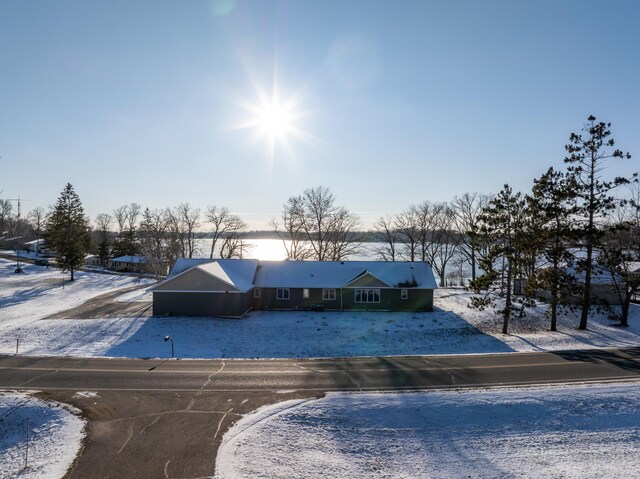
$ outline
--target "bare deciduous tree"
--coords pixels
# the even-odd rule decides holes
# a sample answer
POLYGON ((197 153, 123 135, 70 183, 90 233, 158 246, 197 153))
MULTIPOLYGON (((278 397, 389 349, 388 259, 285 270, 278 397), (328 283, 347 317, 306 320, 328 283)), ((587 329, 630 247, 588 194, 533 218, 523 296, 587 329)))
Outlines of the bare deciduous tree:
POLYGON ((452 200, 451 205, 454 211, 454 224, 456 235, 457 245, 460 252, 468 261, 470 265, 472 281, 476 279, 479 250, 483 249, 480 244, 479 225, 479 218, 483 210, 490 200, 492 195, 476 193, 465 193, 460 197, 456 197, 452 200))
POLYGON ((361 244, 359 236, 357 236, 357 231, 359 224, 359 218, 343 207, 339 207, 334 211, 333 216, 326 235, 327 241, 327 258, 332 261, 341 261, 358 252, 361 244))
POLYGON ((110 230, 113 222, 113 218, 110 214, 102 213, 96 216, 95 225, 96 223, 96 231, 98 234, 98 256, 102 266, 105 266, 109 258, 111 241, 110 240, 110 230))
POLYGON ((0 235, 7 230, 9 222, 11 216, 12 208, 11 202, 8 200, 0 199, 0 235))
POLYGON ((142 215, 142 220, 139 227, 139 236, 142 253, 147 259, 148 264, 152 272, 157 276, 162 276, 166 274, 168 267, 175 263, 176 257, 171 256, 171 252, 168 246, 169 234, 169 227, 165 210, 152 209, 146 208, 142 215))
POLYGON ((423 202, 418 208, 418 212, 420 220, 420 236, 422 259, 429 262, 438 276, 440 281, 440 286, 444 286, 446 277, 446 269, 448 262, 455 256, 457 249, 457 245, 453 231, 453 223, 454 213, 452 208, 446 202, 436 203, 423 202))
POLYGON ((305 241, 306 235, 304 227, 304 204, 302 196, 295 196, 289 198, 286 204, 283 205, 282 218, 282 231, 277 220, 273 219, 270 223, 282 241, 287 253, 287 258, 294 260, 302 260, 307 259, 310 255, 310 250, 309 246, 305 241))
POLYGON ((118 237, 120 238, 122 235, 127 223, 128 209, 128 205, 123 205, 113 210, 113 214, 118 226, 118 237))
POLYGON ((213 227, 213 232, 212 243, 209 256, 212 260, 216 250, 216 246, 220 243, 220 256, 229 258, 234 257, 241 257, 246 246, 242 240, 247 226, 245 222, 237 215, 230 213, 227 207, 210 206, 207 208, 206 219, 213 227))
POLYGON ((396 216, 394 225, 398 235, 398 239, 401 245, 400 254, 403 259, 407 261, 413 262, 419 259, 420 234, 419 221, 417 214, 417 209, 413 204, 403 212, 396 216))
MULTIPOLYGON (((295 237, 295 259, 308 258, 320 261, 337 261, 345 259, 351 254, 355 253, 360 246, 356 233, 359 223, 358 217, 343 207, 335 206, 335 198, 333 194, 327 187, 321 186, 305 190, 301 196, 291 197, 283 207, 283 219, 285 223, 285 228, 295 237)), ((294 251, 290 250, 289 255, 294 251)))
POLYGON ((374 238, 381 244, 376 249, 377 254, 383 261, 396 261, 398 254, 398 234, 395 229, 393 216, 388 215, 386 216, 380 217, 374 225, 374 238))
POLYGON ((28 213, 28 216, 27 216, 31 226, 36 234, 36 239, 38 242, 38 250, 39 248, 39 241, 43 230, 46 224, 47 218, 47 214, 43 207, 36 207, 28 213))

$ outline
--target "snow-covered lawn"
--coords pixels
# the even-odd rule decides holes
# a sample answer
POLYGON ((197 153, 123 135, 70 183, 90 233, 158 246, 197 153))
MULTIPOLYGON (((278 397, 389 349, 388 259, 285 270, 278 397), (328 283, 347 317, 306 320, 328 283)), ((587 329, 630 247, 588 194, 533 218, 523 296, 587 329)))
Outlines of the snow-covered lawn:
MULTIPOLYGON (((501 319, 495 312, 471 310, 467 306, 470 293, 453 289, 440 289, 435 292, 435 311, 430 313, 298 312, 252 312, 241 320, 230 319, 154 317, 124 317, 93 319, 45 319, 51 315, 72 308, 99 294, 138 285, 152 284, 151 280, 132 277, 82 272, 77 273, 77 280, 62 287, 62 275, 59 270, 25 264, 24 274, 13 274, 13 262, 0 259, 0 354, 14 354, 19 339, 19 354, 124 357, 165 357, 171 354, 170 345, 162 340, 168 334, 174 339, 176 357, 192 358, 348 357, 355 356, 489 353, 628 346, 640 346, 640 306, 632 306, 629 328, 619 328, 602 312, 593 310, 587 331, 577 331, 577 312, 561 317, 557 333, 550 333, 544 305, 530 309, 525 318, 513 318, 509 335, 501 335, 501 319)), ((151 301, 150 292, 143 289, 122 294, 117 303, 151 301)))
POLYGON ((54 479, 63 477, 79 452, 84 435, 84 421, 77 416, 79 412, 56 402, 39 400, 23 393, 0 392, 0 477, 7 478, 36 479, 43 478, 54 479), (28 450, 27 456, 27 430, 29 431, 28 450))
POLYGON ((547 315, 548 305, 543 302, 532 308, 526 308, 526 314, 523 318, 513 317, 510 322, 508 335, 502 335, 502 317, 492 310, 480 311, 469 308, 468 304, 472 293, 454 289, 441 289, 436 292, 435 304, 438 308, 463 318, 481 331, 498 339, 512 351, 545 351, 549 350, 640 346, 640 305, 631 304, 628 328, 618 328, 618 321, 609 319, 610 312, 600 307, 592 307, 589 318, 587 331, 577 330, 580 312, 578 308, 560 308, 556 332, 549 332, 550 320, 547 315))
POLYGON ((216 477, 222 479, 303 477, 308 479, 332 477, 385 478, 572 478, 640 477, 640 383, 622 385, 554 387, 450 392, 383 393, 377 394, 332 393, 321 399, 288 401, 263 408, 239 421, 225 435, 217 457, 216 477))

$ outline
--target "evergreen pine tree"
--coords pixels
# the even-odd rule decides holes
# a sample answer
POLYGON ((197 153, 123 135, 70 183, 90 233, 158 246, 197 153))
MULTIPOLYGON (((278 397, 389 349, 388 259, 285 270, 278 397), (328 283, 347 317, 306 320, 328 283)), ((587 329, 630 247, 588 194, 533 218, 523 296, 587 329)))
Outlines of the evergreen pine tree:
POLYGON ((71 280, 74 281, 74 271, 83 264, 86 253, 90 245, 89 224, 84 212, 81 201, 69 182, 65 187, 48 219, 45 237, 46 248, 56 251, 56 259, 61 268, 70 270, 71 280))
POLYGON ((629 179, 618 177, 611 181, 607 181, 602 178, 602 172, 605 160, 611 158, 623 158, 630 159, 631 155, 618 149, 613 149, 614 143, 610 129, 611 123, 596 122, 596 117, 590 115, 582 129, 586 136, 574 133, 570 134, 570 143, 565 146, 568 156, 563 160, 569 165, 567 169, 577 186, 577 197, 579 201, 579 209, 578 213, 581 218, 580 234, 586 255, 578 263, 579 270, 584 272, 584 284, 582 298, 582 305, 579 329, 583 330, 587 328, 587 322, 591 299, 591 280, 593 268, 594 252, 603 235, 603 230, 599 226, 607 212, 614 208, 616 203, 615 198, 609 193, 614 189, 623 184, 629 184, 629 179))
POLYGON ((471 306, 481 309, 495 304, 492 294, 499 288, 499 295, 504 297, 505 304, 501 311, 503 318, 503 335, 508 333, 509 320, 515 308, 512 296, 514 278, 519 273, 522 266, 521 262, 526 243, 524 231, 526 212, 526 203, 520 192, 514 193, 509 185, 505 185, 502 191, 489 202, 480 216, 480 234, 491 243, 488 253, 480 262, 480 267, 485 273, 470 283, 470 288, 477 294, 485 292, 484 296, 471 298, 471 306))
POLYGON ((547 172, 534 182, 531 196, 527 198, 534 215, 540 220, 540 227, 535 235, 541 242, 541 254, 549 264, 548 268, 537 269, 530 283, 532 288, 544 290, 550 292, 551 326, 551 331, 556 331, 557 317, 557 307, 560 301, 561 286, 567 287, 573 282, 567 271, 566 266, 574 261, 570 248, 573 236, 572 220, 577 211, 575 198, 576 192, 576 185, 572 178, 550 167, 547 172))

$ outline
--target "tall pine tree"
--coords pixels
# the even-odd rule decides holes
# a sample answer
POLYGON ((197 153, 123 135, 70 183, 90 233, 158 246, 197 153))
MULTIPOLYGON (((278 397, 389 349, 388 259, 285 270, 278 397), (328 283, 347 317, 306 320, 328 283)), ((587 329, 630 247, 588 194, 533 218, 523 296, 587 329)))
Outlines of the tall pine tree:
POLYGON ((572 178, 549 167, 547 172, 534 182, 532 193, 527 199, 532 210, 532 214, 540 220, 540 227, 535 235, 541 243, 541 252, 549 267, 537 269, 530 283, 534 289, 549 291, 550 295, 551 323, 550 331, 556 331, 557 317, 557 307, 560 301, 561 287, 568 287, 572 282, 566 267, 573 262, 573 256, 570 249, 573 237, 572 221, 577 209, 575 197, 576 193, 576 185, 572 178))
POLYGON ((469 284, 474 293, 485 295, 472 297, 471 306, 480 309, 496 305, 495 296, 499 289, 499 296, 504 297, 504 307, 501 311, 503 318, 502 334, 508 334, 508 328, 511 315, 517 308, 513 301, 513 285, 516 275, 521 273, 523 256, 526 252, 527 242, 525 227, 527 213, 525 201, 520 192, 514 193, 510 185, 504 185, 503 190, 490 200, 479 218, 481 224, 479 232, 491 245, 487 254, 480 262, 480 267, 485 273, 469 284))
POLYGON ((581 315, 579 329, 583 330, 587 328, 588 315, 591 303, 591 282, 594 258, 594 252, 603 236, 604 232, 600 226, 607 213, 615 207, 616 201, 610 192, 621 185, 630 183, 627 178, 618 177, 611 181, 604 180, 602 176, 605 160, 612 158, 623 158, 630 159, 631 155, 614 148, 614 140, 611 136, 610 123, 597 122, 595 116, 590 115, 582 129, 585 135, 574 133, 570 134, 570 143, 565 146, 568 155, 564 160, 568 166, 567 170, 577 185, 578 213, 581 219, 580 232, 585 255, 578 263, 578 267, 584 274, 584 280, 581 315))
POLYGON ((68 269, 73 282, 75 270, 83 264, 86 253, 90 245, 89 224, 84 212, 81 201, 69 182, 65 187, 48 219, 45 237, 47 248, 55 251, 58 264, 64 269, 68 269))

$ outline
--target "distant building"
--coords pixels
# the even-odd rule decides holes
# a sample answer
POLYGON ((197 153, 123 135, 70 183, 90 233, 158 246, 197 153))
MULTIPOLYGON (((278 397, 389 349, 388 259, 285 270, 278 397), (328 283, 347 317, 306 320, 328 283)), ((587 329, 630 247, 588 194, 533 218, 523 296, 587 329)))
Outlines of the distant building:
POLYGON ((84 263, 85 266, 100 266, 101 264, 99 257, 95 255, 89 254, 85 256, 84 263))
POLYGON ((33 253, 48 257, 52 257, 56 255, 56 252, 51 250, 47 249, 45 245, 45 240, 41 238, 41 239, 34 240, 24 243, 24 248, 33 253))
POLYGON ((241 317, 251 310, 283 310, 382 311, 431 311, 433 307, 433 291, 437 287, 431 267, 427 262, 344 261, 340 262, 303 261, 267 261, 231 259, 210 260, 206 259, 186 260, 178 260, 166 280, 153 288, 153 314, 158 315, 241 317))
POLYGON ((149 265, 146 257, 142 256, 121 256, 110 260, 109 264, 109 268, 115 271, 124 272, 145 273, 149 272, 149 265))

